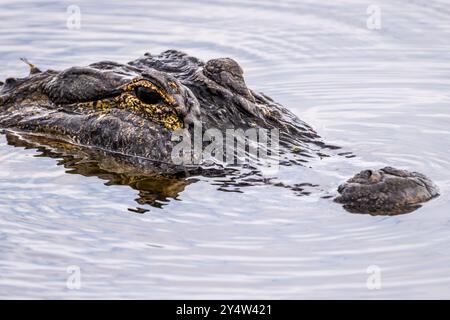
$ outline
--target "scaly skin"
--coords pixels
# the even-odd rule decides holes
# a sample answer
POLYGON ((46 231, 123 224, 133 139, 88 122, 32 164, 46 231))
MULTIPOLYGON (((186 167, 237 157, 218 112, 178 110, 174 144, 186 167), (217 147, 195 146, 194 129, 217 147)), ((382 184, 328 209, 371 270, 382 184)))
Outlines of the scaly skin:
MULTIPOLYGON (((172 140, 173 131, 182 128, 192 135, 194 126, 201 126, 202 131, 213 128, 225 133, 227 129, 241 129, 258 128, 279 129, 281 153, 295 155, 287 160, 288 164, 305 162, 308 158, 325 156, 323 151, 334 147, 324 144, 314 130, 289 111, 266 96, 249 89, 244 81, 242 68, 233 60, 228 58, 214 59, 205 63, 180 51, 170 50, 154 56, 147 53, 143 57, 125 64, 104 61, 92 64, 87 67, 74 67, 61 71, 48 70, 43 72, 24 59, 30 66, 30 76, 23 78, 7 78, 4 84, 0 82, 0 127, 42 135, 71 144, 98 148, 138 159, 149 159, 154 163, 159 163, 158 170, 166 172, 178 172, 192 168, 172 166, 171 152, 177 142, 172 140)), ((349 210, 374 213, 379 212, 409 210, 411 206, 427 200, 437 195, 434 186, 428 194, 423 190, 432 184, 424 177, 420 179, 424 184, 416 183, 417 176, 405 174, 400 180, 390 179, 384 168, 379 174, 386 179, 373 186, 358 182, 366 175, 361 174, 339 189, 342 194, 338 199, 349 210)))
POLYGON ((312 158, 325 146, 313 129, 283 107, 266 97, 247 88, 240 65, 228 58, 211 60, 206 63, 180 52, 171 50, 156 56, 148 55, 125 64, 106 61, 95 63, 87 67, 74 67, 61 71, 49 70, 42 72, 33 65, 30 76, 18 79, 8 78, 0 89, 0 127, 49 135, 74 143, 164 162, 171 162, 171 152, 174 144, 171 140, 173 130, 182 127, 191 130, 196 125, 201 125, 203 131, 213 127, 224 132, 228 129, 280 128, 280 140, 286 147, 297 146, 312 158))

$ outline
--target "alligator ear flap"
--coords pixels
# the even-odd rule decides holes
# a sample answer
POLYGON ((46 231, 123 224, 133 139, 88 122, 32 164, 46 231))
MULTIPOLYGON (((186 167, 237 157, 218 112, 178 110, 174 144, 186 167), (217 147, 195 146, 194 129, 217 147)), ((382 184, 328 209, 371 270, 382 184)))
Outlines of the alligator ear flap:
POLYGON ((236 61, 230 58, 220 58, 218 59, 213 59, 208 61, 205 66, 203 70, 204 75, 213 80, 220 85, 226 88, 232 89, 233 91, 238 93, 248 99, 253 100, 252 96, 250 92, 245 83, 243 75, 243 70, 236 61))
POLYGON ((30 75, 32 75, 37 73, 41 73, 42 71, 33 64, 29 62, 26 58, 20 58, 20 60, 27 64, 30 68, 30 75))

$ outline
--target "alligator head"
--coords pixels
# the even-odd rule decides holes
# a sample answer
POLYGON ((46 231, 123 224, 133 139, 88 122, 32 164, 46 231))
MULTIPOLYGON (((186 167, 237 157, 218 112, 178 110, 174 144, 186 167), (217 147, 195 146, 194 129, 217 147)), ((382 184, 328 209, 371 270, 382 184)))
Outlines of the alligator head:
POLYGON ((282 142, 293 145, 301 145, 302 150, 311 150, 310 144, 319 147, 323 144, 313 129, 268 97, 250 90, 245 83, 241 67, 233 60, 228 58, 211 60, 206 63, 178 51, 170 50, 156 56, 148 55, 126 64, 104 61, 92 64, 86 67, 74 67, 59 71, 49 70, 42 72, 32 64, 30 75, 24 78, 7 78, 0 90, 0 127, 12 128, 24 131, 49 135, 74 143, 153 160, 169 162, 174 143, 172 138, 174 130, 185 129, 190 133, 196 125, 204 131, 213 127, 225 133, 225 129, 272 128, 280 129, 282 142))

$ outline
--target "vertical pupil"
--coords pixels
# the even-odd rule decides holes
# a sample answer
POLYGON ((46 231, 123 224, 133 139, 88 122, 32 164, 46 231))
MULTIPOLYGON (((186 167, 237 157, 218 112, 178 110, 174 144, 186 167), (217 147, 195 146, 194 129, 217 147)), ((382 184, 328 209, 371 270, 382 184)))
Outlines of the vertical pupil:
POLYGON ((143 87, 139 87, 135 89, 135 93, 138 99, 144 103, 149 104, 157 104, 163 102, 163 99, 160 94, 155 91, 154 91, 149 88, 143 87))

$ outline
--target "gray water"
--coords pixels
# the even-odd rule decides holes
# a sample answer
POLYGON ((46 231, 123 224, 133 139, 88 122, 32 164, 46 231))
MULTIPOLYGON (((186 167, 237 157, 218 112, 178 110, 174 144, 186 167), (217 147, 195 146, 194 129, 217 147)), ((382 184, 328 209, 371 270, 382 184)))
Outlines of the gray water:
POLYGON ((348 0, 339 2, 297 1, 167 1, 161 2, 64 1, 59 3, 24 1, 0 2, 0 80, 10 76, 25 76, 29 70, 18 58, 25 56, 42 69, 59 69, 108 59, 126 63, 148 52, 156 53, 173 47, 205 60, 220 57, 232 57, 242 65, 249 86, 274 98, 314 127, 325 141, 342 147, 343 152, 352 152, 356 157, 330 157, 310 163, 310 167, 281 168, 279 179, 290 183, 309 182, 320 186, 308 196, 300 196, 289 190, 268 185, 249 186, 229 192, 220 191, 215 178, 200 178, 172 198, 158 200, 161 208, 137 203, 138 191, 125 185, 107 185, 100 177, 66 173, 68 169, 36 149, 8 145, 5 135, 0 135, 0 298, 282 298, 450 298, 450 149, 450 3, 446 1, 375 1, 381 11, 381 29, 368 29, 366 9, 373 2, 348 0), (442 195, 411 214, 395 216, 375 216, 352 214, 322 195, 334 195, 338 185, 359 170, 387 165, 422 172, 436 182, 442 195), (81 11, 80 29, 67 28, 68 5, 77 5, 81 11), (77 289, 67 285, 71 265, 81 270, 81 287, 77 289), (381 289, 370 289, 367 284, 371 268, 378 270, 381 289), (150 210, 141 215, 127 210, 138 207, 150 210))

